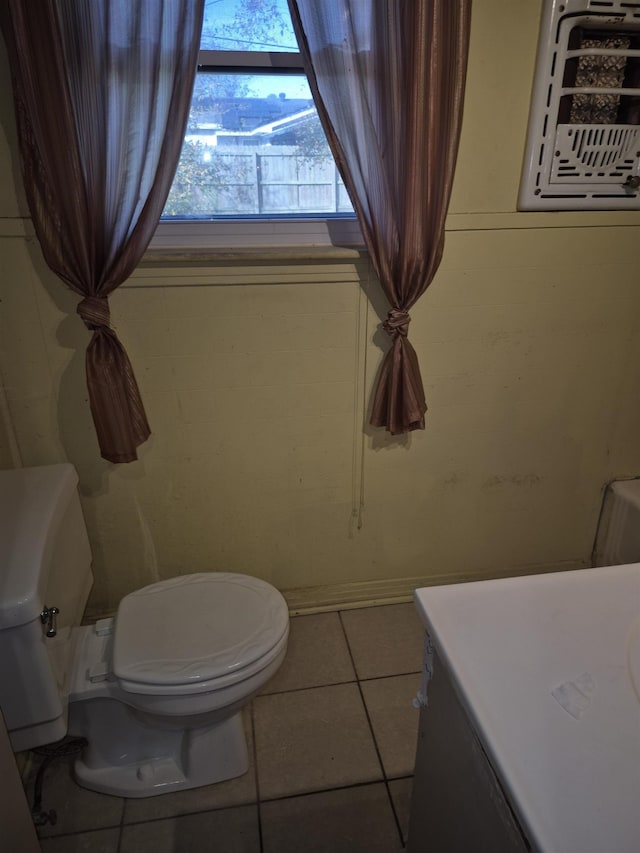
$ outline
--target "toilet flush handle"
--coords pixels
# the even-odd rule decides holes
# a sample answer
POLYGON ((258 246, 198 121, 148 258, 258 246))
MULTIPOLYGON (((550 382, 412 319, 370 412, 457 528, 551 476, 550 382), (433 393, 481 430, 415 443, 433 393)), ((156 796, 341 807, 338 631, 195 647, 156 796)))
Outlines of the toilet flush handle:
POLYGON ((56 617, 59 612, 58 607, 45 607, 40 614, 42 625, 47 624, 46 635, 48 637, 52 637, 56 636, 57 632, 56 617))

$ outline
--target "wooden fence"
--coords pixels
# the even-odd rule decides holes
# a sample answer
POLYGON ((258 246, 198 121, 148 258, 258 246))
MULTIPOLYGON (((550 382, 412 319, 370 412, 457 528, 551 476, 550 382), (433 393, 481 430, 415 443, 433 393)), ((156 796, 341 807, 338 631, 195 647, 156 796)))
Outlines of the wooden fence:
MULTIPOLYGON (((301 154, 299 148, 294 146, 216 147, 199 144, 183 154, 165 211, 165 215, 259 215, 337 213, 353 213, 351 203, 332 158, 301 154)), ((184 149, 192 147, 188 141, 184 149)))

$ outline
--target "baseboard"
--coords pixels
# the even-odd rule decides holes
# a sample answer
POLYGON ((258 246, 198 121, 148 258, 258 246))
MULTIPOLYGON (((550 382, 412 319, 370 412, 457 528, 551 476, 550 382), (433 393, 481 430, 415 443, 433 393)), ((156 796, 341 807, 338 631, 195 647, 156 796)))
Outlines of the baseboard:
POLYGON ((377 580, 320 586, 295 588, 281 591, 288 603, 291 615, 300 615, 340 609, 350 609, 377 606, 386 604, 407 602, 412 600, 414 590, 424 587, 483 580, 539 574, 588 568, 590 564, 585 560, 575 560, 555 563, 496 570, 489 569, 478 572, 443 573, 393 579, 377 580))

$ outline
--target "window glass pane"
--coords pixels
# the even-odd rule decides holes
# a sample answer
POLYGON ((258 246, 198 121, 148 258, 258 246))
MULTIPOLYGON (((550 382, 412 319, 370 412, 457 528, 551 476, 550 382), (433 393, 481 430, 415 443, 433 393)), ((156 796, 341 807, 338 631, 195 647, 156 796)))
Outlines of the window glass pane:
POLYGON ((202 72, 197 75, 187 131, 179 165, 162 218, 331 214, 353 214, 353 210, 331 155, 304 75, 256 74, 202 72))
POLYGON ((227 50, 297 52, 298 48, 294 33, 286 0, 206 0, 201 45, 202 50, 227 50))

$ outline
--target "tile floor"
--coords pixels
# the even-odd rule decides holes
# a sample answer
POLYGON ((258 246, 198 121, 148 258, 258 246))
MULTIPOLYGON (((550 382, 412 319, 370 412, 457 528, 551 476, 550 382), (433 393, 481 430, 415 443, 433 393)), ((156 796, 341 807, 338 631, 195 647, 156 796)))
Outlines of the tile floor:
POLYGON ((117 798, 89 792, 77 786, 70 776, 70 761, 60 759, 47 770, 43 791, 43 809, 57 809, 57 824, 39 829, 43 853, 247 853, 395 853, 402 850, 406 834, 418 718, 411 701, 419 688, 422 653, 422 627, 411 603, 293 617, 288 655, 280 671, 244 713, 252 763, 246 776, 213 786, 142 800, 117 798))

